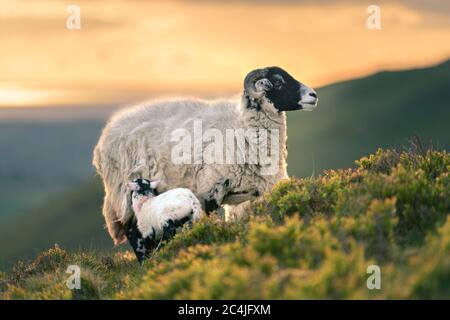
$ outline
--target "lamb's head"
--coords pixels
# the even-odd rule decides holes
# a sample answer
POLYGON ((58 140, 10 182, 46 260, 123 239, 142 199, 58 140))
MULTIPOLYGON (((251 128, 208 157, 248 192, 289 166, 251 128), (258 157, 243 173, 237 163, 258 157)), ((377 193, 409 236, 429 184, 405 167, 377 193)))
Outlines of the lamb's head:
POLYGON ((249 73, 244 80, 244 93, 250 100, 250 107, 262 108, 268 111, 274 112, 300 110, 310 111, 316 107, 318 100, 316 92, 311 88, 303 84, 296 80, 284 70, 278 67, 266 67, 268 68, 257 69, 249 73))
POLYGON ((132 198, 148 197, 152 197, 157 195, 157 190, 156 190, 160 182, 159 180, 155 181, 139 178, 127 184, 128 189, 132 191, 132 198))
POLYGON ((140 178, 128 183, 127 188, 131 191, 132 207, 136 215, 139 215, 143 204, 148 200, 158 195, 156 188, 159 185, 160 181, 153 181, 146 179, 142 179, 140 178))

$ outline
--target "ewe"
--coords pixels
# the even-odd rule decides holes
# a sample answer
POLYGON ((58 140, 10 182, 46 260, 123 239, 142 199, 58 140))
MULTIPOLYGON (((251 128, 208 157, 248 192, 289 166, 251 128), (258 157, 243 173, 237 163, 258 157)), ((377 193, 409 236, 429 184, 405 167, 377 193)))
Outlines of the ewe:
MULTIPOLYGON (((127 181, 142 177, 164 181, 159 188, 161 192, 180 187, 188 188, 196 195, 206 212, 210 212, 225 204, 236 205, 255 198, 270 190, 279 180, 288 178, 286 167, 287 152, 286 147, 287 132, 285 111, 298 110, 312 110, 316 105, 318 100, 315 91, 299 82, 282 69, 275 66, 251 71, 244 80, 244 91, 240 98, 226 100, 208 101, 192 99, 160 101, 124 110, 113 116, 103 131, 95 150, 93 163, 104 184, 105 193, 103 212, 109 232, 116 244, 125 241, 125 226, 132 215, 132 205, 126 189, 127 181), (173 160, 173 151, 181 142, 174 140, 174 133, 183 129, 185 133, 193 133, 195 125, 199 121, 204 132, 210 130, 225 136, 229 128, 238 132, 245 131, 253 134, 232 137, 231 143, 225 146, 226 152, 233 154, 246 154, 246 149, 269 150, 271 162, 261 156, 254 161, 249 161, 250 157, 231 163, 208 163, 202 160, 213 151, 217 152, 217 146, 208 139, 195 137, 190 141, 194 146, 193 156, 194 160, 176 164, 173 160)), ((186 135, 190 140, 193 135, 186 135)))

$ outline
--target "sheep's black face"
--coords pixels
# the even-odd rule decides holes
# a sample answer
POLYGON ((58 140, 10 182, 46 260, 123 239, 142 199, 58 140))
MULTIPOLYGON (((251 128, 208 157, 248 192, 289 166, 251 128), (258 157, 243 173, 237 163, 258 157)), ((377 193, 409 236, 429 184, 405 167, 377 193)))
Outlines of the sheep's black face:
POLYGON ((317 104, 318 100, 316 92, 311 88, 299 82, 284 70, 278 67, 270 67, 262 69, 258 69, 249 73, 244 81, 244 89, 251 99, 252 103, 256 102, 263 107, 265 103, 269 103, 275 109, 279 111, 304 110, 312 110, 317 104))
POLYGON ((318 99, 314 90, 296 80, 283 69, 276 67, 268 68, 267 78, 272 85, 271 89, 266 91, 266 96, 274 106, 274 107, 280 111, 305 110, 312 110, 317 104, 318 99))
POLYGON ((133 194, 138 195, 146 196, 151 195, 157 195, 157 193, 156 186, 154 182, 147 179, 137 179, 132 182, 128 183, 128 187, 131 191, 132 189, 133 194))

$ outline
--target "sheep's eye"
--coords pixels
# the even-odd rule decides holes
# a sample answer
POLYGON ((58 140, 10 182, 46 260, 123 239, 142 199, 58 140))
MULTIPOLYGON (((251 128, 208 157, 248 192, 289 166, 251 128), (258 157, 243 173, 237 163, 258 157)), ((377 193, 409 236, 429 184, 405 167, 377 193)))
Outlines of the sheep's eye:
POLYGON ((273 85, 276 90, 280 90, 285 83, 284 79, 281 75, 277 74, 275 74, 272 81, 273 85))

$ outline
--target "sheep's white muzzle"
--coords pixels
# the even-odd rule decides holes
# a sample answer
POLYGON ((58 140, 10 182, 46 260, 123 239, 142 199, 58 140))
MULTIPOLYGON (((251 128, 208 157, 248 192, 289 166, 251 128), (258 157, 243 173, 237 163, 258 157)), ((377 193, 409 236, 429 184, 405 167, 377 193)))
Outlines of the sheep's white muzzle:
POLYGON ((318 99, 315 99, 317 100, 313 103, 307 103, 302 101, 301 104, 299 101, 299 104, 301 108, 300 110, 305 111, 311 111, 317 107, 317 103, 318 99))
POLYGON ((310 111, 314 109, 317 106, 318 100, 317 94, 313 89, 303 85, 302 88, 301 92, 302 92, 300 101, 298 102, 298 106, 299 104, 301 110, 306 111, 310 111))

